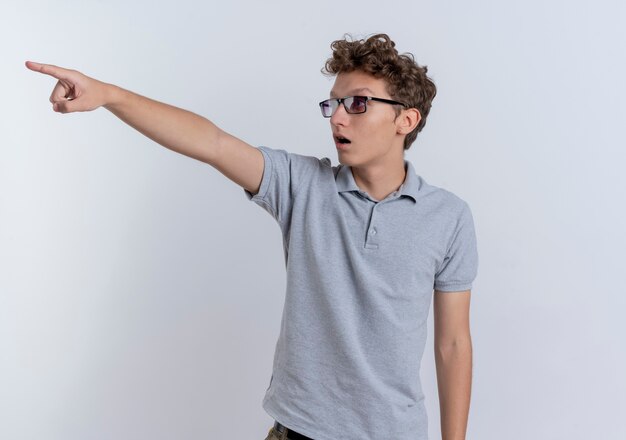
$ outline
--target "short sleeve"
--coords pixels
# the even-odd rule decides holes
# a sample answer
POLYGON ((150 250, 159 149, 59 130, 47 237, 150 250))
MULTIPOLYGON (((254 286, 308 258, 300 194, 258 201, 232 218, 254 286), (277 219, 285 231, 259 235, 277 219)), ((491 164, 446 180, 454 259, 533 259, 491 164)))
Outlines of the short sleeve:
POLYGON ((301 183, 311 176, 313 170, 317 167, 318 159, 287 152, 288 151, 261 146, 257 148, 262 152, 264 159, 264 171, 258 193, 253 196, 248 190, 244 189, 246 197, 266 210, 279 224, 282 228, 289 224, 295 196, 301 183))
POLYGON ((470 290, 473 282, 476 277, 478 268, 478 256, 476 238, 473 218, 469 206, 463 201, 463 208, 458 219, 451 243, 445 257, 442 262, 435 276, 434 289, 449 292, 470 290))

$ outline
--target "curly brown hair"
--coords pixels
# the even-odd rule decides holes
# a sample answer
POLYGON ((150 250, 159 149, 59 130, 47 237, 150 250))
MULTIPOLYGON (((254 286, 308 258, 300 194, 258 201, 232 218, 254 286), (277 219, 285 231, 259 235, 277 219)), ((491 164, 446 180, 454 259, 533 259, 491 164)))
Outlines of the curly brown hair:
MULTIPOLYGON (((434 83, 427 75, 427 66, 419 66, 411 53, 399 54, 395 48, 395 44, 387 34, 375 34, 366 39, 355 40, 349 35, 345 35, 344 39, 331 42, 332 56, 326 62, 322 72, 332 76, 357 70, 370 74, 377 78, 383 78, 387 85, 387 91, 392 99, 405 103, 411 108, 416 108, 422 117, 415 129, 405 136, 404 149, 408 149, 424 126, 436 93, 436 87, 434 83)), ((400 115, 401 110, 398 106, 395 114, 400 115)))

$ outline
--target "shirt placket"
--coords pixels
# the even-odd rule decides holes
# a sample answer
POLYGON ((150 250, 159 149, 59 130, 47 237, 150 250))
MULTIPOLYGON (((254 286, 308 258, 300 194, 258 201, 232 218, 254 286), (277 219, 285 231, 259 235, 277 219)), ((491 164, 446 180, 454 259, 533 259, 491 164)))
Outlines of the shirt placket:
POLYGON ((367 249, 374 249, 374 250, 379 248, 379 224, 378 203, 374 203, 369 217, 369 221, 366 230, 366 234, 364 246, 367 249))

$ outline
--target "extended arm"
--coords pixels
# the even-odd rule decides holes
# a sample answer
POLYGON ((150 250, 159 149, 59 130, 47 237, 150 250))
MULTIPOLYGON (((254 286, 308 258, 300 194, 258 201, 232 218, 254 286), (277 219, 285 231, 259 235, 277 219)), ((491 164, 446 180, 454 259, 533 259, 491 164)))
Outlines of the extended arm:
POLYGON ((435 291, 434 299, 435 357, 440 407, 442 440, 465 440, 470 402, 472 374, 472 347, 469 323, 470 290, 461 292, 443 292, 435 291))
POLYGON ((25 64, 29 69, 52 76, 58 80, 50 97, 54 111, 65 113, 94 110, 99 107, 104 107, 126 123, 151 139, 174 151, 202 161, 212 166, 233 181, 254 194, 258 191, 263 173, 264 160, 261 152, 257 149, 223 131, 210 121, 191 112, 141 96, 111 84, 104 83, 89 77, 77 71, 46 64, 35 63, 30 61, 25 64))

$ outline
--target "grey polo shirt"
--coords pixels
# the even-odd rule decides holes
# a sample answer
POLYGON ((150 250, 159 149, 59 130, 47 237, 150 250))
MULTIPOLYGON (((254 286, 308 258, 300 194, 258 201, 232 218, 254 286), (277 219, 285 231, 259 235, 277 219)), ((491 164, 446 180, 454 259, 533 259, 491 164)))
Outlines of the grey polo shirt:
POLYGON ((405 160, 406 178, 401 187, 382 201, 376 201, 356 186, 350 167, 332 166, 329 158, 320 159, 259 146, 265 160, 264 173, 259 191, 255 196, 244 190, 248 198, 262 207, 274 217, 282 232, 287 275, 285 303, 274 359, 272 378, 263 401, 265 411, 285 426, 316 440, 427 440, 427 418, 419 373, 427 332, 427 318, 434 289, 448 292, 469 290, 476 275, 478 261, 472 216, 468 205, 454 194, 428 184, 416 174, 411 163, 405 160))

